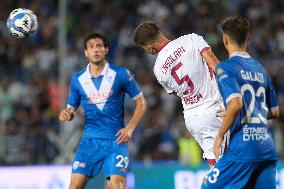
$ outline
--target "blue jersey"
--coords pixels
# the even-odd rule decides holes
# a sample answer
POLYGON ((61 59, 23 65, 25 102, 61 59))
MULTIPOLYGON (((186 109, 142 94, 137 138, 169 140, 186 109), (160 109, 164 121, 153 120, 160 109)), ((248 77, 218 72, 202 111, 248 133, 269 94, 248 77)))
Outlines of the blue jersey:
POLYGON ((99 76, 95 78, 91 76, 88 64, 87 68, 74 74, 70 83, 70 89, 67 107, 77 108, 81 104, 84 110, 84 116, 85 124, 83 133, 83 137, 88 138, 93 138, 116 139, 115 135, 117 131, 124 127, 124 97, 127 92, 132 99, 134 99, 142 94, 137 82, 126 68, 116 66, 112 64, 106 63, 104 68, 99 76))
POLYGON ((230 145, 223 156, 237 162, 255 162, 267 160, 273 160, 277 159, 275 147, 273 140, 267 132, 267 119, 268 109, 272 110, 278 108, 278 103, 274 89, 270 79, 266 71, 260 63, 256 59, 252 58, 246 53, 234 53, 230 58, 222 62, 216 67, 216 71, 218 86, 226 108, 228 102, 235 97, 241 97, 243 101, 243 105, 242 110, 229 130, 230 132, 230 145))

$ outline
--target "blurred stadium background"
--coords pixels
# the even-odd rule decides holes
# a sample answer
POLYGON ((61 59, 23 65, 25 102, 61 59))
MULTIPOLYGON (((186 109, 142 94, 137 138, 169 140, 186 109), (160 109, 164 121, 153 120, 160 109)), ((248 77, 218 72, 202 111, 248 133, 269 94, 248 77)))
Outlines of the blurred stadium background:
MULTIPOLYGON (((84 57, 82 41, 85 35, 91 32, 99 32, 108 36, 111 42, 110 51, 108 58, 109 62, 128 67, 133 73, 141 86, 149 104, 149 109, 144 119, 138 127, 129 146, 131 162, 128 178, 128 189, 154 189, 158 188, 195 189, 199 187, 204 174, 208 168, 201 155, 201 151, 185 129, 180 100, 166 94, 156 82, 151 70, 156 57, 145 55, 141 49, 135 46, 131 37, 136 26, 142 20, 153 20, 157 22, 163 31, 172 38, 185 34, 193 32, 203 35, 219 58, 223 59, 227 57, 217 28, 219 20, 228 15, 240 14, 248 17, 253 27, 253 40, 249 47, 249 53, 253 56, 259 57, 269 72, 276 89, 280 105, 281 118, 269 122, 269 128, 275 141, 280 159, 278 166, 278 189, 284 189, 284 54, 284 0, 145 0, 141 1, 125 0, 0 0, 0 165, 0 189, 62 189, 67 188, 70 179, 71 163, 74 151, 79 140, 82 129, 82 115, 78 115, 72 122, 60 125, 57 116, 68 94, 68 81, 72 73, 86 66, 87 62, 84 57), (38 17, 39 27, 37 33, 30 38, 22 40, 13 38, 6 27, 6 20, 10 11, 19 7, 31 8, 38 17)), ((86 188, 103 188, 103 176, 101 175, 96 179, 92 180, 86 188)), ((126 122, 133 108, 133 104, 130 99, 126 99, 126 122)))

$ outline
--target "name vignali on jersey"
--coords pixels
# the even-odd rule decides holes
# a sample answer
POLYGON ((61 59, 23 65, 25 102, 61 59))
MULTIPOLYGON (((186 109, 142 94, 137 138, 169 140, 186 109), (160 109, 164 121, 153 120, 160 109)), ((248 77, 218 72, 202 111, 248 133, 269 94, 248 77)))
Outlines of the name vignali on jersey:
POLYGON ((194 107, 194 113, 200 113, 215 105, 222 105, 222 103, 214 76, 211 71, 206 62, 200 55, 202 52, 210 47, 202 37, 196 34, 189 34, 178 38, 168 43, 159 53, 154 66, 154 73, 158 81, 165 89, 169 93, 176 92, 179 97, 181 97, 183 105, 185 111, 189 111, 194 107))

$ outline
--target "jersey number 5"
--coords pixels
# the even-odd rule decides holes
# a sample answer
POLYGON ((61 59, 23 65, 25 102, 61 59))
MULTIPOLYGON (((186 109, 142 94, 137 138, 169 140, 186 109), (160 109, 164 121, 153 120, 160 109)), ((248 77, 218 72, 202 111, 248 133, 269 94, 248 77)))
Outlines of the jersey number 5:
POLYGON ((184 95, 187 95, 193 92, 194 88, 194 85, 192 81, 188 75, 187 74, 185 75, 181 78, 179 78, 179 77, 176 72, 177 72, 177 70, 181 68, 183 64, 180 62, 172 68, 171 73, 171 74, 176 82, 179 86, 183 84, 185 81, 188 85, 189 89, 183 92, 184 95))

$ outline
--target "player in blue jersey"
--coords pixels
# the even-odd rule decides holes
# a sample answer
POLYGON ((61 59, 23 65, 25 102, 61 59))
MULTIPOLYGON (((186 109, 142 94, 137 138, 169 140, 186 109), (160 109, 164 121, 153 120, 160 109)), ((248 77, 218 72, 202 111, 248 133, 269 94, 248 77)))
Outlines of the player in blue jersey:
POLYGON ((218 161, 208 174, 201 188, 214 189, 276 189, 276 164, 277 156, 273 140, 267 130, 267 119, 278 118, 279 114, 278 103, 273 86, 267 73, 259 61, 251 57, 246 51, 246 47, 250 39, 250 25, 247 19, 239 16, 225 18, 221 23, 223 35, 223 42, 225 47, 229 54, 229 59, 222 61, 215 69, 217 77, 218 86, 226 108, 226 114, 216 137, 213 150, 216 157, 220 155, 220 146, 226 132, 230 131, 230 143, 222 158, 218 161))
POLYGON ((109 48, 107 39, 102 35, 94 33, 87 36, 84 41, 85 50, 85 55, 89 61, 88 67, 74 74, 70 83, 70 91, 68 101, 67 108, 62 111, 59 116, 60 121, 67 121, 72 119, 77 108, 81 105, 84 110, 84 118, 85 124, 82 137, 74 158, 70 185, 69 189, 83 189, 89 179, 97 175, 102 168, 106 178, 110 179, 109 185, 111 189, 125 189, 125 178, 129 162, 128 153, 128 141, 131 137, 134 130, 146 110, 146 102, 140 89, 134 78, 126 68, 116 66, 107 62, 105 58, 109 48), (132 117, 126 126, 124 126, 124 99, 126 92, 135 102, 135 109, 132 117))

